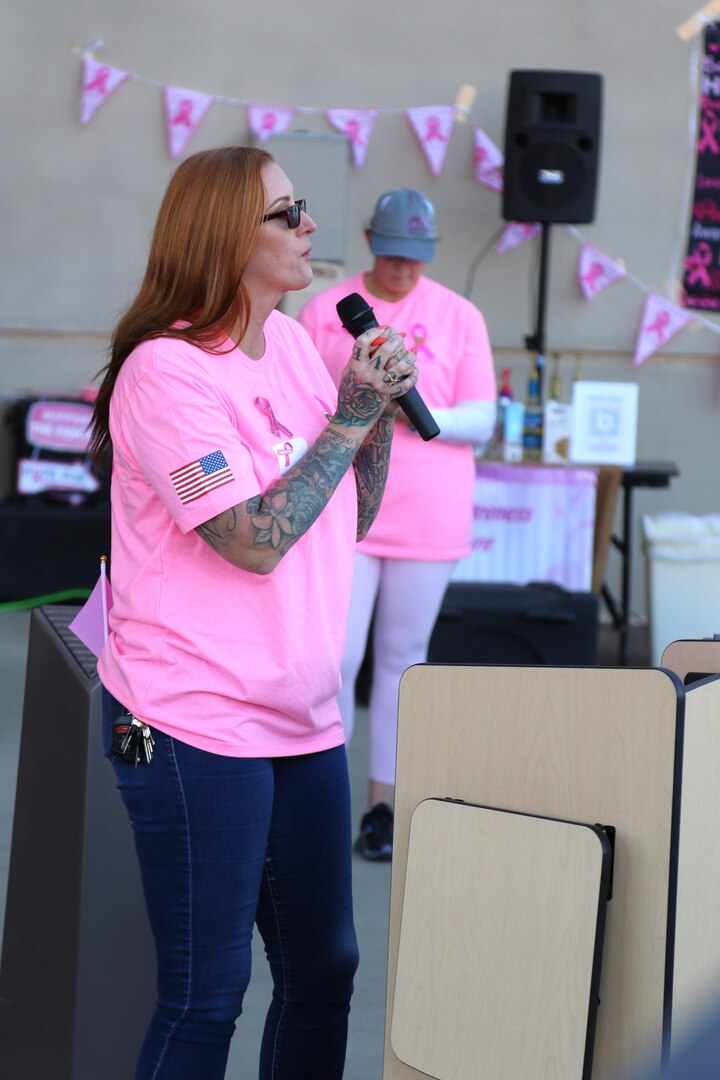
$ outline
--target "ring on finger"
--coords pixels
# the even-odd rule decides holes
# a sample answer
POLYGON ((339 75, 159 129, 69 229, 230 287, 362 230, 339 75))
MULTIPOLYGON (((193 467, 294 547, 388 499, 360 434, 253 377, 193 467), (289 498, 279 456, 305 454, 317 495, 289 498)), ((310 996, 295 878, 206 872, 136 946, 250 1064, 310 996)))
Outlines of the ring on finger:
POLYGON ((384 378, 384 382, 388 384, 394 385, 400 381, 400 378, 395 370, 390 370, 385 373, 384 378))

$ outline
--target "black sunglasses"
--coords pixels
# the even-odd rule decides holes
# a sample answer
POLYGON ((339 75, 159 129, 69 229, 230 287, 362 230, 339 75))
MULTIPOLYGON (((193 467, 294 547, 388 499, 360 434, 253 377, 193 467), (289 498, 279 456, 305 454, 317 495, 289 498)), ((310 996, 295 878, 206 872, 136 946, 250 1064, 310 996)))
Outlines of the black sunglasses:
POLYGON ((295 201, 292 205, 282 210, 265 215, 262 219, 262 223, 278 218, 284 217, 289 229, 294 230, 299 226, 301 218, 301 213, 306 211, 306 199, 300 199, 295 201))

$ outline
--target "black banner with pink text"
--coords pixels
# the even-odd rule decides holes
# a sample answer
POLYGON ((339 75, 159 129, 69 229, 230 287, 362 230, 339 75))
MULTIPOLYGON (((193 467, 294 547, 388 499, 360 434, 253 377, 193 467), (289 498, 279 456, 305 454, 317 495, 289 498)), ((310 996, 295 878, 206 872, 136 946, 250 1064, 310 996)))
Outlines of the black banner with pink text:
POLYGON ((687 256, 685 260, 682 303, 686 307, 720 312, 720 23, 712 23, 705 28, 699 109, 695 190, 692 208, 687 256))

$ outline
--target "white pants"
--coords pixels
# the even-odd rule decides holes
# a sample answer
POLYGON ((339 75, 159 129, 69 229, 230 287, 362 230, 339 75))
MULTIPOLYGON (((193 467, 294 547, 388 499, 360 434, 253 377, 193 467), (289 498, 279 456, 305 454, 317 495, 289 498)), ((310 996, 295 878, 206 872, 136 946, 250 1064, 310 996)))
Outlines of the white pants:
POLYGON ((369 627, 375 606, 375 619, 373 637, 373 677, 368 711, 369 753, 369 779, 391 785, 395 782, 396 737, 399 681, 404 671, 412 665, 426 661, 428 645, 455 562, 431 562, 371 557, 357 552, 348 621, 347 640, 342 667, 342 687, 338 698, 348 743, 352 734, 354 714, 355 681, 365 653, 369 627))

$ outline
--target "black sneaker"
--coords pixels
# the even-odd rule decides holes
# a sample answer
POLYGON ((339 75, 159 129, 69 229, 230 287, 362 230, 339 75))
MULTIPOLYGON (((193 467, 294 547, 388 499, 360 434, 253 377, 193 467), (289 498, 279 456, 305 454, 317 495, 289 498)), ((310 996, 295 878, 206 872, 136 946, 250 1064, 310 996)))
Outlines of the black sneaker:
POLYGON ((361 821, 360 834, 355 844, 355 851, 368 861, 390 861, 392 857, 393 829, 393 810, 385 803, 379 803, 370 809, 363 817, 361 821))

